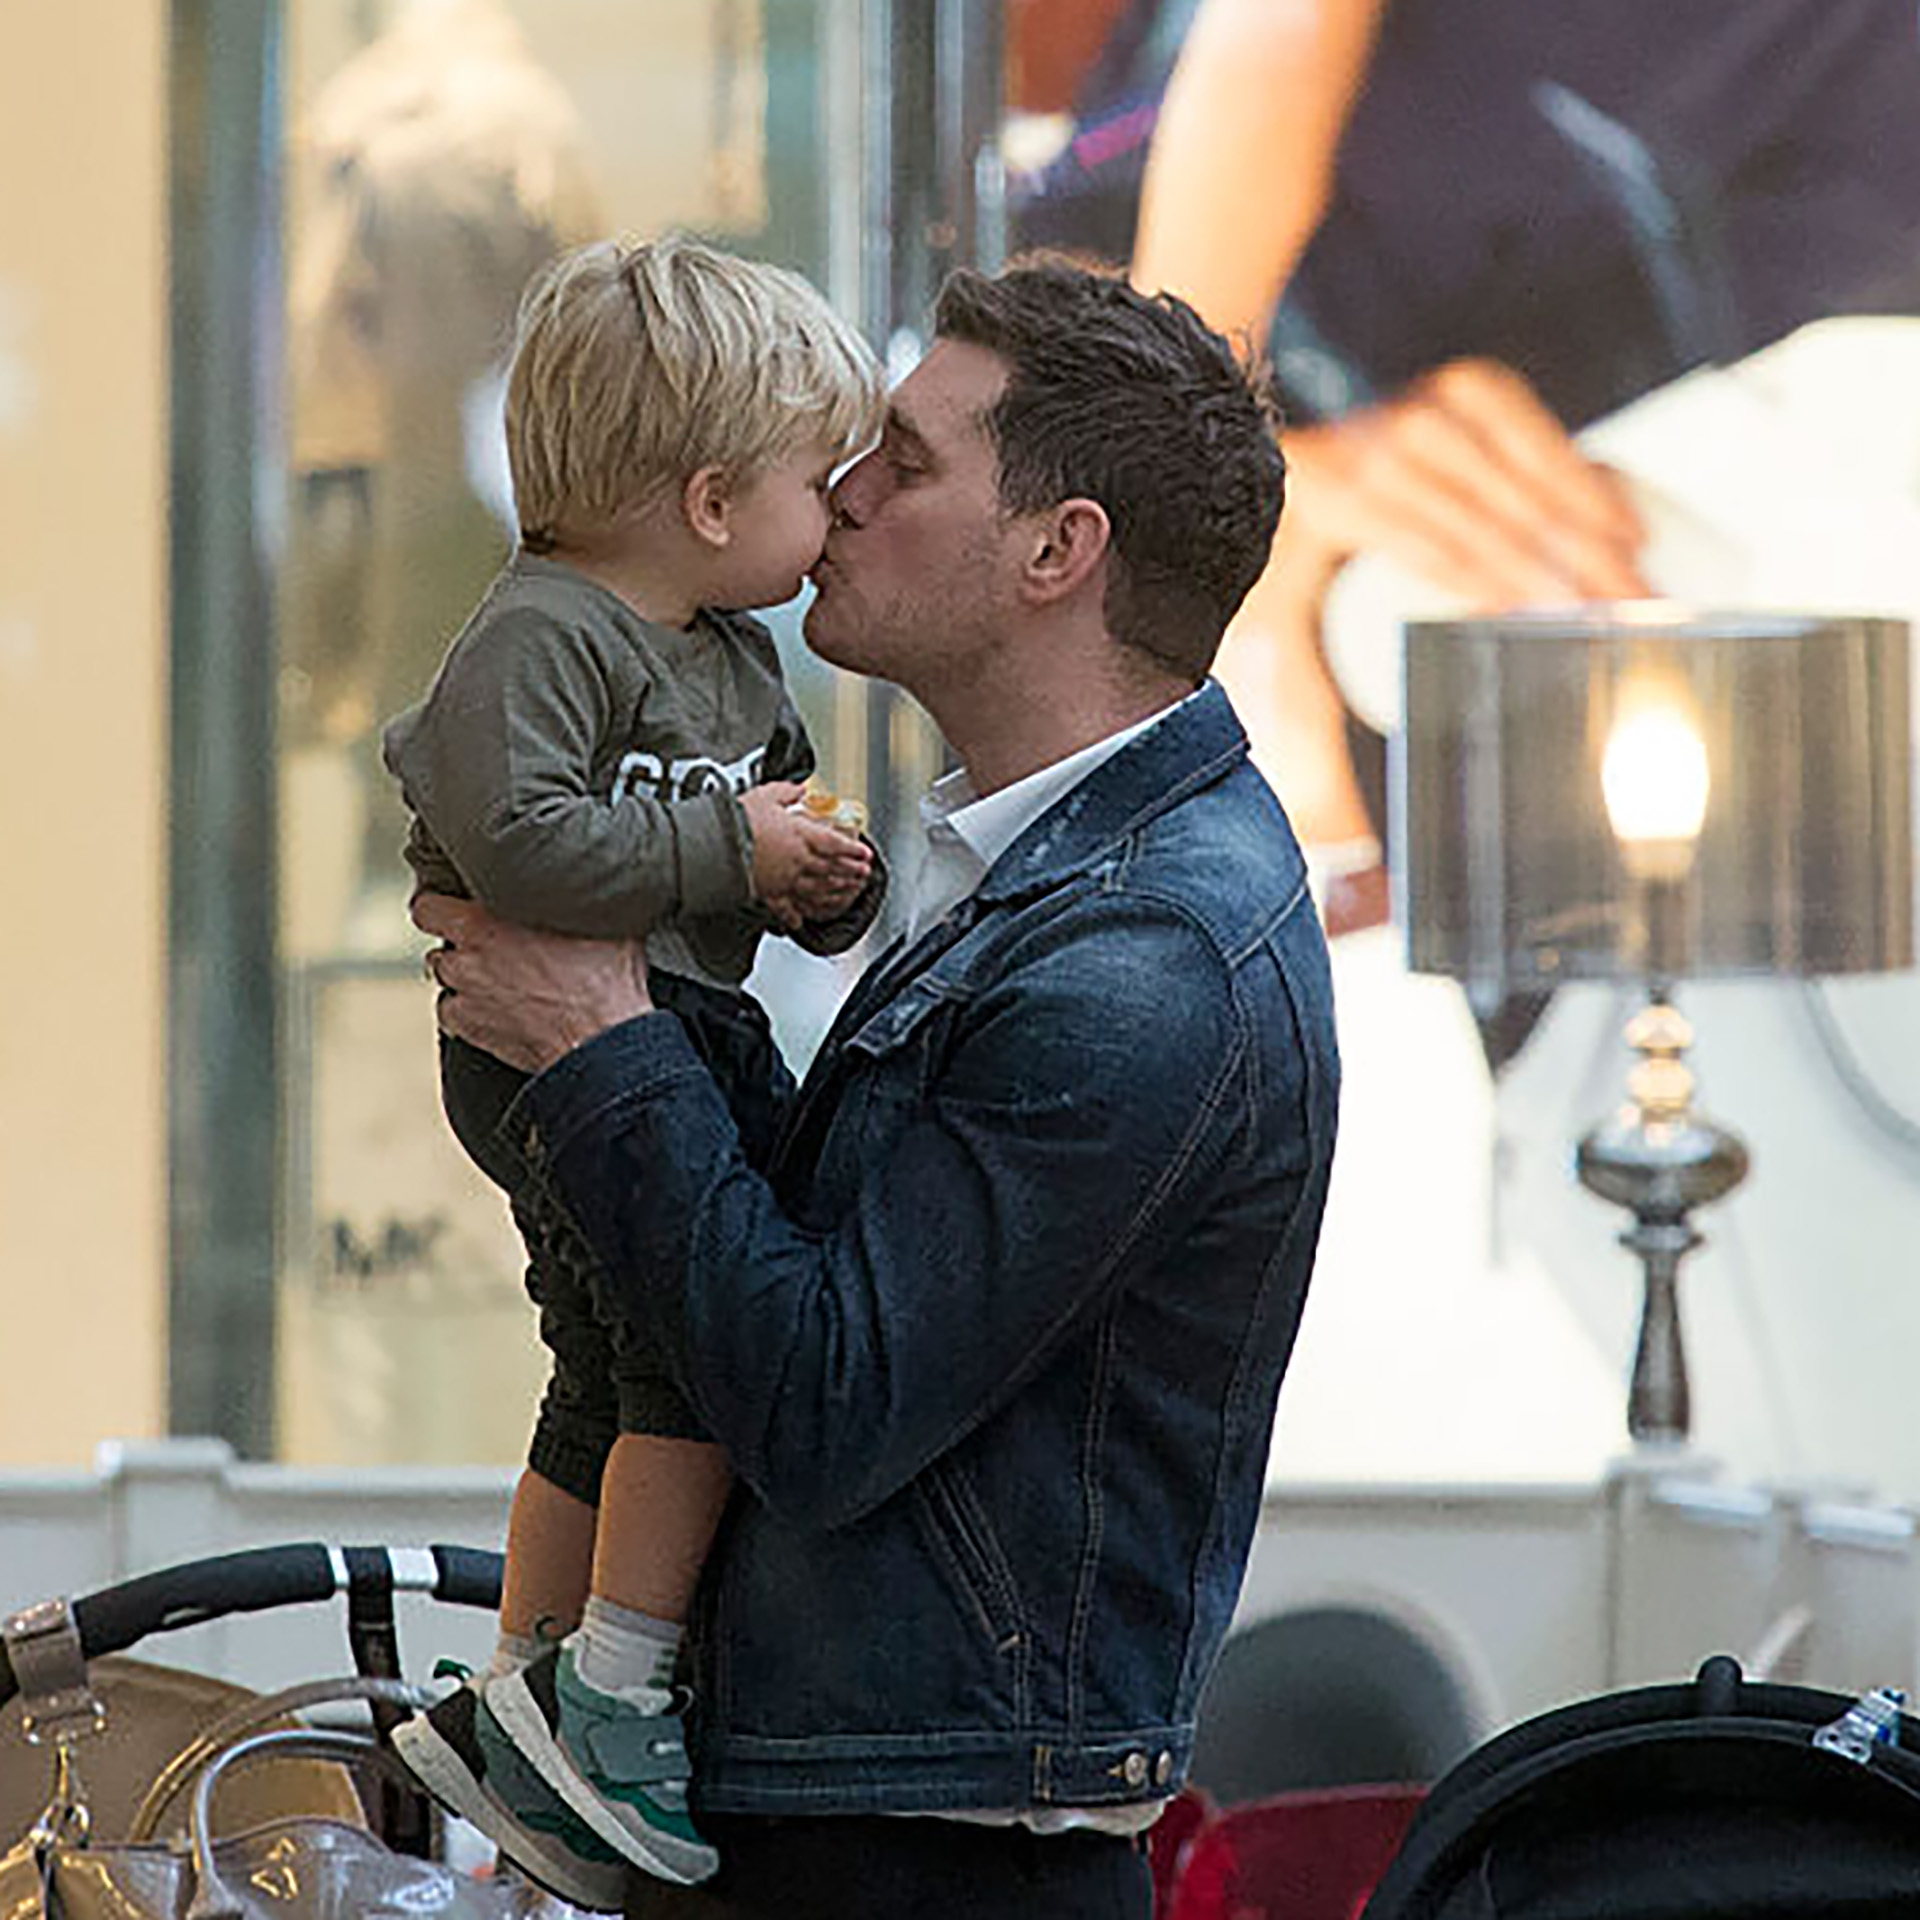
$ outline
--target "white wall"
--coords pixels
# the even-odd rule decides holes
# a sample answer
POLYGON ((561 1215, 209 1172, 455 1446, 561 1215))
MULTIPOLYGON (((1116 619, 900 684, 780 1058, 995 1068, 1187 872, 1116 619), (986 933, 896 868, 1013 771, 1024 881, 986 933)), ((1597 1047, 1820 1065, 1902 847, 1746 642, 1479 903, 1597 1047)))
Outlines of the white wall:
MULTIPOLYGON (((1271 1488, 1238 1611, 1241 1626, 1306 1607, 1352 1609, 1389 1618, 1431 1648, 1459 1683, 1476 1735, 1607 1688, 1687 1677, 1709 1653, 1733 1652, 1756 1674, 1851 1691, 1920 1681, 1920 1530, 1910 1507, 1849 1507, 1717 1480, 1695 1459, 1621 1460, 1601 1477, 1556 1485, 1289 1483, 1271 1488)), ((45 1597, 82 1595, 129 1577, 247 1548, 315 1541, 338 1546, 503 1545, 512 1473, 478 1468, 320 1470, 238 1464, 218 1441, 103 1446, 93 1471, 0 1472, 0 1615, 45 1597)), ((343 1611, 339 1603, 281 1608, 150 1639, 142 1657, 267 1688, 348 1670, 343 1611)), ((490 1616, 410 1597, 400 1605, 403 1654, 409 1676, 424 1679, 438 1655, 483 1662, 493 1640, 490 1616)))

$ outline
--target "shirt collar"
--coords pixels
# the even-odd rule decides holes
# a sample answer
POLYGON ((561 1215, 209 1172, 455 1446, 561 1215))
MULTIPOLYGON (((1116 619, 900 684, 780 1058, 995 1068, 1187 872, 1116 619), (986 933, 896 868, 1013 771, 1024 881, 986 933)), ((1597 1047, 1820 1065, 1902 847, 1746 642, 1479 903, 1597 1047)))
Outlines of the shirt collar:
POLYGON ((965 767, 938 780, 921 802, 921 817, 931 836, 939 828, 958 838, 972 852, 983 873, 1035 820, 1095 769, 1182 704, 1182 700, 984 797, 977 797, 965 767))
POLYGON ((962 768, 938 780, 919 804, 927 840, 926 853, 911 898, 903 936, 908 945, 977 890, 997 859, 1043 814, 1114 755, 1177 708, 1184 700, 1098 741, 987 796, 977 796, 967 770, 962 768))

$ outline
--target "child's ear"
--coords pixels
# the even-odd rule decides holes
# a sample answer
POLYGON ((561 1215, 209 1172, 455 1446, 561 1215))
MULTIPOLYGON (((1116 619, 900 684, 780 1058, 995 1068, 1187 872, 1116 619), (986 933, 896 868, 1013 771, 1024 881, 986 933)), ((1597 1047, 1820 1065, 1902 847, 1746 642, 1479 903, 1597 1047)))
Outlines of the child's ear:
POLYGON ((724 548, 731 540, 732 477, 721 466, 707 466, 696 470, 684 483, 681 499, 682 510, 690 531, 699 539, 717 548, 724 548))

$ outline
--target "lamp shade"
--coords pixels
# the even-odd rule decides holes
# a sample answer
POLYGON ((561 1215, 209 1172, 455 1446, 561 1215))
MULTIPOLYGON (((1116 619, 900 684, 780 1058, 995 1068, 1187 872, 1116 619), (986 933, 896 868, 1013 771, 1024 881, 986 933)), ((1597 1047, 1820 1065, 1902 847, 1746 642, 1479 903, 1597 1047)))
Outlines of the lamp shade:
POLYGON ((1579 980, 1637 977, 1649 972, 1649 905, 1657 893, 1663 974, 1820 976, 1901 968, 1913 962, 1908 627, 1893 619, 1703 613, 1651 600, 1594 606, 1570 613, 1411 623, 1406 630, 1404 727, 1393 748, 1395 895, 1413 969, 1461 978, 1477 1000, 1579 980))

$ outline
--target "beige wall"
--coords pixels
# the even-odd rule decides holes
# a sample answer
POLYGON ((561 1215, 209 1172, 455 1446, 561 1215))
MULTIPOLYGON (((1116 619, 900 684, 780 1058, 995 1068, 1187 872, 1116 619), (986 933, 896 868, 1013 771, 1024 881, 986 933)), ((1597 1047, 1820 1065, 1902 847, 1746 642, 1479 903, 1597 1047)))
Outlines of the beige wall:
POLYGON ((0 1461, 84 1461, 98 1437, 152 1433, 161 1419, 164 1353, 163 957, 165 786, 164 8, 160 0, 60 0, 59 5, 11 7, 0 77, 0 648, 0 1309, 3 1313, 0 1461))

